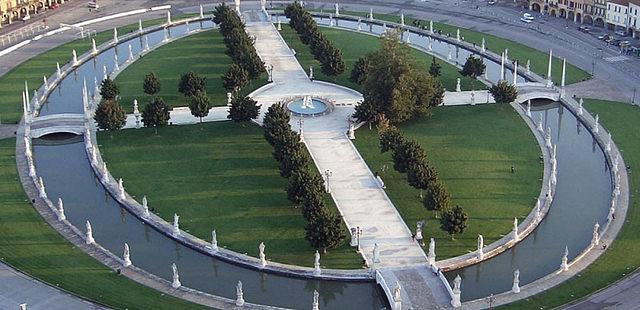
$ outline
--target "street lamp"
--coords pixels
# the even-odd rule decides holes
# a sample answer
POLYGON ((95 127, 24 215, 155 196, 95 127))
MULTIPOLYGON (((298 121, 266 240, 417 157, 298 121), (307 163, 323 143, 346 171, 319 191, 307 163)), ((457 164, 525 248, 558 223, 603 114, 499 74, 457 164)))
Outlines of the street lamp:
POLYGON ((362 233, 362 229, 358 226, 356 227, 356 231, 357 249, 357 253, 359 253, 361 252, 360 245, 360 237, 362 233))
POLYGON ((333 173, 329 170, 327 170, 324 172, 325 178, 325 189, 326 193, 331 193, 330 186, 330 178, 332 174, 333 173))
POLYGON ((635 104, 635 100, 637 88, 634 87, 633 92, 632 100, 632 104, 635 104))

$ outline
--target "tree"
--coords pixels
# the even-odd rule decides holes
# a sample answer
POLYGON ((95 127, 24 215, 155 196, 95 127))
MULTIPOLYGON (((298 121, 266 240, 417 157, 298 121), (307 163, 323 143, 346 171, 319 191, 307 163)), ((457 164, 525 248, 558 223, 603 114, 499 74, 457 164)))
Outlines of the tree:
POLYGON ((431 64, 429 68, 429 74, 434 77, 436 77, 440 76, 441 72, 441 66, 437 61, 435 55, 434 57, 433 55, 431 64))
POLYGON ((260 108, 256 101, 249 97, 241 97, 235 96, 232 100, 230 109, 227 118, 232 120, 235 122, 244 122, 252 120, 257 118, 259 114, 260 108))
POLYGON ((479 76, 483 74, 486 68, 486 67, 481 58, 470 55, 467 59, 460 73, 464 76, 469 76, 475 79, 479 76))
POLYGON ((161 97, 156 97, 147 105, 145 107, 142 113, 142 121, 145 127, 153 127, 155 130, 157 136, 157 128, 166 126, 170 118, 169 108, 161 97))
POLYGON ((304 146, 300 141, 300 136, 295 132, 289 130, 289 132, 283 135, 281 141, 275 146, 274 157, 280 162, 280 173, 282 177, 289 178, 292 172, 303 169, 309 165, 310 160, 304 146))
POLYGON ((334 248, 340 245, 345 237, 342 227, 341 218, 336 215, 326 211, 320 213, 317 217, 307 223, 305 227, 305 237, 310 243, 312 247, 318 250, 322 249, 323 253, 328 249, 334 248))
POLYGON ((323 181, 321 177, 315 173, 310 172, 308 168, 304 168, 293 172, 292 171, 287 188, 287 197, 294 205, 301 205, 305 201, 305 197, 311 197, 314 195, 322 195, 323 189, 323 181))
POLYGON ((423 200, 423 205, 426 209, 431 211, 435 211, 436 218, 438 217, 438 213, 449 209, 450 203, 450 195, 444 184, 439 181, 433 183, 429 188, 426 195, 423 200))
POLYGON ((423 191, 428 189, 437 182, 438 175, 435 169, 424 162, 419 162, 411 165, 407 171, 407 180, 410 185, 415 188, 420 190, 420 197, 423 198, 423 191))
POLYGON ((119 94, 119 88, 117 84, 109 77, 108 77, 102 81, 100 89, 100 94, 103 100, 115 100, 119 94))
POLYGON ((390 126, 390 127, 384 130, 379 133, 379 142, 381 154, 386 152, 395 150, 396 146, 405 142, 405 138, 404 137, 398 128, 394 126, 390 126))
POLYGON ((324 58, 320 61, 322 62, 321 71, 325 74, 329 76, 336 76, 344 72, 346 68, 346 66, 342 57, 342 52, 337 48, 331 44, 324 47, 326 50, 324 58))
POLYGON ((126 121, 126 114, 124 110, 118 102, 114 100, 102 100, 98 105, 96 109, 94 118, 97 124, 98 128, 104 130, 113 131, 121 129, 125 125, 126 121))
POLYGON ((367 76, 369 65, 370 65, 369 60, 367 56, 364 56, 359 58, 357 62, 355 63, 350 76, 350 81, 360 85, 364 82, 367 76))
POLYGON ((206 93, 198 91, 194 95, 189 98, 189 108, 192 115, 199 118, 202 123, 202 118, 207 116, 209 112, 210 102, 209 98, 206 93))
MULTIPOLYGON (((323 215, 324 212, 327 212, 325 203, 324 202, 324 194, 323 189, 321 183, 321 187, 320 191, 312 190, 314 191, 305 191, 302 198, 302 214, 305 219, 309 222, 323 215)), ((323 180, 320 178, 321 182, 323 180)))
POLYGON ((441 219, 441 227, 444 231, 448 232, 451 236, 452 240, 454 239, 454 234, 459 234, 463 233, 467 226, 468 216, 461 206, 456 205, 452 208, 444 212, 444 213, 441 219))
POLYGON ((150 95, 154 95, 158 93, 161 89, 161 84, 159 80, 159 79, 155 73, 152 72, 148 74, 145 77, 143 84, 143 89, 146 94, 150 95))
POLYGON ((226 90, 234 92, 237 92, 248 83, 248 75, 247 71, 238 65, 234 63, 229 68, 223 77, 223 85, 226 90))
POLYGON ((393 151, 392 156, 394 163, 394 169, 401 173, 407 172, 408 168, 413 165, 422 163, 426 162, 426 154, 424 150, 418 142, 411 140, 397 144, 393 151))
POLYGON ((516 100, 518 94, 517 87, 508 83, 507 81, 501 80, 496 84, 491 87, 489 91, 494 98, 497 103, 510 103, 516 100))
POLYGON ((178 90, 182 94, 187 97, 191 97, 192 96, 199 91, 202 92, 206 92, 206 78, 198 76, 195 72, 191 71, 182 75, 179 83, 178 90))
POLYGON ((270 106, 264 116, 263 121, 263 126, 265 138, 270 145, 275 146, 280 137, 286 132, 291 131, 289 123, 290 119, 290 115, 286 107, 283 103, 277 103, 270 106))

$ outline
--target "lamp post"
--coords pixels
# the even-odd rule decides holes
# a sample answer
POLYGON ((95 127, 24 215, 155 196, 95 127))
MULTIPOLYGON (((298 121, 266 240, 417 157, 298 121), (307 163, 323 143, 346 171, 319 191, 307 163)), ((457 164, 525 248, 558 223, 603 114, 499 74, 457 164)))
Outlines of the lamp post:
POLYGON ((357 249, 357 253, 359 253, 361 252, 360 245, 360 237, 362 233, 362 229, 358 226, 356 227, 356 231, 357 249))
POLYGON ((635 100, 637 88, 634 87, 633 92, 632 100, 632 104, 635 104, 635 100))
POLYGON ((331 193, 330 184, 330 177, 332 176, 332 172, 330 170, 326 170, 324 173, 325 177, 325 189, 326 193, 331 193))

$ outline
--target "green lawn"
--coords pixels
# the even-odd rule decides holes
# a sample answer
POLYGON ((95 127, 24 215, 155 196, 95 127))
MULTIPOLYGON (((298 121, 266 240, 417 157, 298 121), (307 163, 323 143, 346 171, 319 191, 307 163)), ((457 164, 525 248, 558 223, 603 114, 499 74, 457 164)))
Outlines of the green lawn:
POLYGON ((370 131, 366 126, 357 131, 355 144, 370 168, 380 173, 387 187, 386 191, 408 226, 415 231, 416 221, 426 220, 425 238, 436 237, 438 259, 444 259, 476 250, 477 235, 482 234, 487 245, 511 231, 514 216, 521 220, 529 214, 540 192, 542 173, 542 165, 539 159, 540 149, 531 132, 519 115, 508 105, 436 107, 433 111, 433 116, 409 122, 400 127, 407 137, 418 140, 426 151, 429 162, 436 167, 440 177, 451 193, 453 204, 461 205, 469 215, 468 229, 453 240, 440 228, 439 220, 435 219, 433 213, 423 208, 419 198, 419 191, 409 186, 404 175, 394 171, 390 153, 381 154, 379 150, 377 130, 370 131), (511 165, 515 165, 516 173, 510 173, 511 165), (387 172, 381 172, 384 164, 387 172))
MULTIPOLYGON (((462 36, 466 41, 480 46, 484 36, 487 49, 500 55, 505 49, 509 50, 508 54, 510 60, 517 59, 520 65, 524 66, 529 59, 531 63, 531 70, 536 73, 544 77, 547 73, 548 59, 548 51, 541 51, 511 40, 469 29, 459 27, 443 23, 434 22, 434 31, 440 30, 444 34, 449 34, 454 37, 458 28, 462 36)), ((590 79, 591 75, 587 72, 567 62, 566 83, 567 85, 590 79)), ((556 84, 560 84, 562 68, 562 59, 554 56, 552 67, 552 78, 556 84)), ((400 17, 396 15, 386 14, 377 14, 374 12, 375 19, 390 21, 400 23, 400 17)), ((412 25, 413 21, 417 20, 428 29, 429 25, 429 21, 419 20, 405 15, 405 24, 412 25)), ((344 11, 340 14, 367 17, 369 13, 348 11, 344 11)))
MULTIPOLYGON (((155 137, 153 129, 126 130, 115 133, 111 139, 108 134, 98 133, 100 147, 113 175, 124 179, 127 191, 141 201, 143 195, 147 195, 150 207, 165 220, 171 221, 174 213, 181 215, 181 228, 205 240, 209 240, 214 227, 217 231, 219 244, 232 250, 257 257, 258 242, 265 241, 268 260, 312 267, 314 251, 304 238, 305 221, 299 209, 293 207, 287 199, 285 189, 287 181, 279 175, 278 164, 272 156, 272 148, 263 137, 263 130, 255 124, 240 125, 230 122, 214 122, 193 125, 173 126, 159 129, 159 135, 155 137)), ((322 266, 330 268, 360 268, 361 258, 347 245, 330 251, 322 257, 322 266)), ((328 205, 336 211, 333 201, 327 199, 328 205)))
MULTIPOLYGON (((360 91, 362 87, 354 83, 349 80, 352 68, 359 58, 380 48, 380 43, 378 38, 370 35, 332 28, 320 27, 319 29, 342 51, 344 60, 347 68, 344 73, 336 77, 329 77, 323 74, 320 69, 320 62, 314 59, 309 47, 303 44, 294 30, 287 24, 283 24, 281 33, 287 44, 297 52, 296 57, 308 74, 310 65, 314 67, 314 77, 320 80, 332 82, 341 85, 360 91)), ((461 87, 463 90, 480 89, 486 89, 486 85, 476 80, 466 77, 461 76, 456 67, 441 60, 437 59, 442 68, 440 79, 446 89, 450 91, 455 91, 457 78, 461 78, 461 87)), ((427 70, 432 60, 432 56, 416 49, 411 49, 410 54, 414 60, 419 70, 427 70)))
MULTIPOLYGON (((27 80, 31 91, 42 84, 43 75, 50 76, 55 73, 57 61, 61 66, 72 60, 72 50, 75 49, 78 55, 80 55, 91 49, 91 38, 85 38, 76 40, 59 46, 26 61, 14 68, 6 74, 0 77, 0 118, 3 123, 16 123, 22 118, 22 95, 21 93, 24 88, 24 81, 27 80)), ((113 30, 98 33, 94 38, 98 45, 113 39, 113 30)), ((138 29, 138 23, 117 28, 119 35, 123 35, 127 33, 138 29)), ((160 24, 166 21, 165 18, 142 22, 144 27, 160 24)), ((185 16, 181 15, 173 18, 176 20, 185 16)))
POLYGON ((28 274, 50 284, 97 302, 119 309, 196 309, 205 308, 166 295, 118 275, 68 242, 46 223, 28 201, 18 178, 15 162, 15 139, 0 140, 0 219, 0 256, 3 261, 28 274))
MULTIPOLYGON (((129 113, 132 113, 133 100, 137 99, 141 108, 149 102, 151 98, 143 93, 143 84, 144 76, 150 72, 154 72, 159 76, 161 83, 161 90, 159 94, 170 107, 188 106, 188 102, 182 94, 177 91, 180 78, 182 74, 193 71, 202 76, 206 77, 206 86, 207 92, 213 106, 223 106, 227 104, 227 92, 223 87, 222 77, 232 62, 231 58, 225 54, 226 48, 221 35, 218 30, 209 30, 170 43, 155 50, 125 69, 115 80, 121 89, 121 103, 129 113)), ((266 73, 257 80, 254 80, 242 90, 245 95, 266 83, 266 73)))
MULTIPOLYGON (((640 215, 640 201, 634 197, 639 192, 640 174, 634 171, 628 173, 630 185, 630 203, 625 223, 615 242, 609 246, 607 251, 593 264, 585 271, 568 281, 551 290, 518 303, 504 307, 514 309, 535 309, 556 307, 575 299, 583 297, 614 282, 619 279, 631 273, 639 266, 640 248, 640 223, 638 219, 640 215)), ((601 123, 611 132, 615 142, 621 150, 626 164, 634 170, 640 168, 640 139, 637 133, 637 125, 640 121, 640 108, 624 103, 587 99, 584 106, 593 114, 599 114, 601 123)))

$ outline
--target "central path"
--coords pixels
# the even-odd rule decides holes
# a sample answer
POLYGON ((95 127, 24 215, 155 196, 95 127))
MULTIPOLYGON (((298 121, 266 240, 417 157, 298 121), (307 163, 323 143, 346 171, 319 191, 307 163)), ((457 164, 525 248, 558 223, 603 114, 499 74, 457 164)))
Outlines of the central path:
MULTIPOLYGON (((348 227, 362 229, 360 240, 361 251, 367 262, 378 270, 386 283, 383 287, 389 297, 398 282, 402 288, 402 308, 424 308, 437 308, 448 304, 450 298, 444 283, 430 271, 426 257, 421 248, 413 241, 411 232, 361 156, 346 135, 348 128, 347 120, 354 111, 353 105, 363 99, 360 93, 339 86, 310 80, 290 49, 274 26, 254 11, 243 14, 247 22, 247 33, 256 38, 255 45, 258 53, 267 66, 273 65, 273 83, 251 95, 262 105, 262 113, 271 105, 289 97, 308 95, 324 97, 335 102, 337 106, 333 112, 325 116, 314 118, 304 118, 304 141, 308 148, 315 163, 320 171, 331 170, 330 187, 332 196, 348 227), (380 253, 380 262, 373 263, 373 251, 375 243, 379 245, 380 253)), ((292 128, 298 129, 298 118, 291 120, 292 128)))

